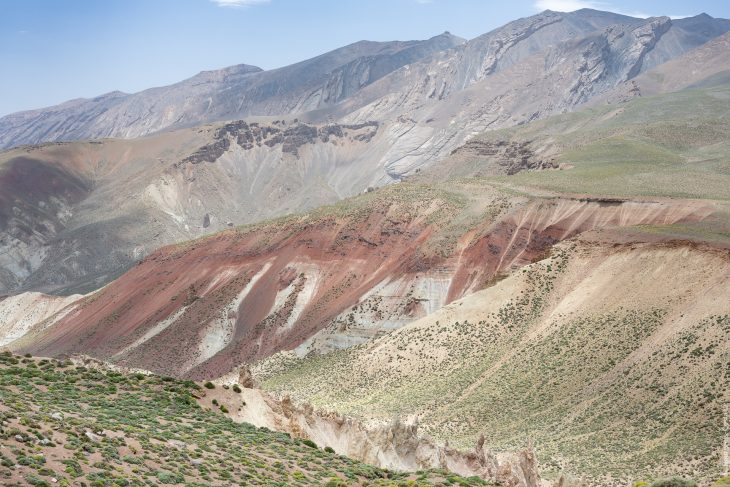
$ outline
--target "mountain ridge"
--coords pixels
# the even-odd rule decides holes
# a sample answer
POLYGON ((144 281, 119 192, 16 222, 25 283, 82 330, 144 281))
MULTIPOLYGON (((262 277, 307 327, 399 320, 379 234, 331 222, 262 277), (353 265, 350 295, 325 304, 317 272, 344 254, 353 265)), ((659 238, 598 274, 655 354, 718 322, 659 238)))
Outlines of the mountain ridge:
MULTIPOLYGON (((339 115, 330 108, 341 105, 366 87, 414 63, 449 63, 452 79, 437 89, 440 98, 455 90, 463 90, 472 84, 553 45, 616 25, 631 26, 656 22, 656 19, 639 19, 596 10, 585 9, 569 13, 547 11, 514 21, 468 41, 444 32, 425 41, 358 42, 292 65, 265 71, 252 66, 239 65, 212 71, 204 71, 188 79, 166 87, 151 88, 135 94, 96 97, 36 110, 16 113, 0 118, 0 148, 56 140, 73 140, 104 137, 136 137, 160 131, 252 116, 293 116, 324 109, 326 113, 338 118, 352 111, 339 115), (216 85, 214 89, 203 89, 206 84, 216 85), (176 92, 185 89, 185 98, 176 92)), ((628 73, 630 78, 642 71, 667 61, 729 30, 730 22, 701 15, 691 18, 662 22, 666 30, 646 49, 636 71, 628 73)), ((406 84, 395 90, 408 89, 406 84)))
POLYGON ((185 80, 166 86, 150 88, 134 94, 123 94, 116 92, 92 98, 75 99, 52 107, 15 113, 0 118, 0 147, 6 147, 52 141, 110 137, 130 138, 149 134, 165 128, 177 128, 242 117, 250 114, 248 109, 240 110, 240 101, 233 104, 235 111, 228 113, 226 106, 236 94, 225 93, 233 88, 253 107, 258 104, 273 113, 287 114, 312 93, 334 89, 333 96, 338 97, 337 69, 360 68, 349 74, 366 84, 371 81, 370 76, 381 76, 389 70, 428 54, 434 50, 445 49, 458 45, 463 40, 450 34, 441 34, 425 41, 396 41, 388 42, 360 41, 292 65, 265 71, 258 67, 242 64, 216 70, 203 71, 185 80), (218 99, 215 108, 221 113, 205 117, 209 107, 209 100, 218 99), (73 110, 80 106, 84 107, 88 113, 73 110), (288 98, 277 97, 281 92, 288 94, 288 98), (351 65, 359 59, 360 66, 351 65), (274 105, 267 109, 267 103, 274 105))

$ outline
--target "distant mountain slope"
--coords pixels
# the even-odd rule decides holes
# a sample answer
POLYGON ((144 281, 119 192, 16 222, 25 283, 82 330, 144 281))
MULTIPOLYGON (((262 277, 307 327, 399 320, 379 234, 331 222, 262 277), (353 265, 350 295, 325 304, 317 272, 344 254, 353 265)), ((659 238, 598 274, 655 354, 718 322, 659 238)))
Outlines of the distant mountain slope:
MULTIPOLYGON (((394 179, 410 176, 427 165, 435 164, 470 137, 481 132, 521 124, 574 110, 646 71, 648 56, 653 53, 662 58, 668 58, 695 47, 697 39, 681 47, 664 40, 669 33, 687 28, 685 24, 678 26, 670 18, 635 19, 587 10, 566 14, 547 12, 516 21, 447 52, 435 54, 430 62, 425 59, 396 71, 368 86, 338 105, 308 115, 312 117, 343 119, 350 123, 367 120, 388 121, 392 132, 401 134, 381 162, 394 179)), ((711 40, 715 30, 708 28, 697 34, 711 40)), ((708 26, 720 25, 721 31, 725 23, 711 19, 705 21, 708 26)))
POLYGON ((273 115, 303 112, 336 103, 392 71, 434 53, 460 44, 464 40, 447 33, 425 41, 389 42, 361 41, 293 65, 268 71, 244 64, 215 71, 202 72, 192 78, 170 86, 150 89, 131 95, 116 92, 88 100, 74 100, 55 107, 12 114, 0 119, 0 148, 51 141, 111 137, 133 138, 171 127, 187 127, 215 121, 236 119, 252 115, 273 115))
MULTIPOLYGON (((531 67, 520 75, 513 69, 511 79, 495 80, 489 84, 506 83, 519 87, 535 85, 534 95, 544 98, 544 106, 537 115, 569 109, 646 70, 678 56, 730 30, 730 22, 705 15, 673 21, 667 18, 638 19, 606 12, 585 9, 570 13, 546 12, 512 22, 467 42, 448 33, 423 41, 377 43, 362 41, 287 67, 268 71, 244 65, 203 73, 171 86, 155 88, 131 95, 112 93, 89 100, 76 100, 54 107, 9 115, 0 119, 0 148, 47 141, 111 137, 137 137, 165 129, 185 127, 252 116, 280 116, 319 112, 322 121, 330 117, 338 119, 379 99, 377 113, 371 110, 368 119, 383 121, 397 110, 405 114, 403 103, 393 105, 388 95, 405 97, 411 106, 441 100, 524 62, 540 52, 546 65, 531 67), (557 79, 544 79, 551 70, 572 83, 559 89, 573 90, 574 94, 549 93, 557 79), (359 97, 361 90, 379 81, 378 86, 359 97)), ((531 113, 518 113, 525 108, 507 104, 511 117, 500 123, 518 123, 534 117, 531 113)), ((488 110, 494 99, 504 95, 491 88, 476 104, 488 110)))
POLYGON ((650 195, 730 200, 730 176, 726 170, 730 154, 730 113, 727 108, 727 101, 730 97, 730 84, 710 88, 694 89, 648 97, 638 97, 626 103, 596 106, 511 128, 485 132, 475 136, 448 156, 420 173, 418 179, 432 181, 462 177, 484 177, 507 184, 583 194, 629 197, 639 195, 650 195))

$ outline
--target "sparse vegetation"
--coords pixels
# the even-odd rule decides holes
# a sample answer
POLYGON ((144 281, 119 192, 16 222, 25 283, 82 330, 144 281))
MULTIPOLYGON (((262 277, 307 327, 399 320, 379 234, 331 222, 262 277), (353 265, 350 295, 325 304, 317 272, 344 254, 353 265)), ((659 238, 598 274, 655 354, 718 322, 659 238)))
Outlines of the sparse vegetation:
MULTIPOLYGON (((618 106, 608 105, 556 116, 517 127, 487 132, 476 140, 491 141, 528 142, 535 147, 548 146, 556 165, 563 164, 571 168, 563 170, 523 171, 511 176, 488 176, 486 180, 513 185, 544 188, 560 192, 600 195, 634 196, 641 195, 730 200, 730 174, 727 169, 727 158, 730 153, 730 119, 725 108, 730 89, 726 86, 684 91, 639 99, 618 106)), ((476 158, 460 163, 453 171, 453 175, 470 176, 480 174, 485 161, 476 158)), ((428 171, 438 174, 440 168, 435 166, 428 171)))
MULTIPOLYGON (((386 421, 395 416, 419 413, 421 430, 462 449, 471 449, 482 431, 488 434, 487 444, 510 452, 523 446, 528 437, 535 441, 542 473, 549 479, 564 471, 587 477, 593 485, 631 485, 631 481, 675 474, 708 482, 719 477, 718 447, 722 441, 722 404, 730 400, 727 384, 730 379, 730 315, 711 314, 678 329, 664 327, 669 321, 668 309, 661 306, 618 306, 555 316, 549 310, 560 297, 553 294, 575 251, 569 245, 556 248, 553 256, 516 274, 524 284, 509 288, 512 296, 494 311, 477 318, 440 319, 418 326, 409 326, 367 344, 340 351, 299 359, 283 353, 260 363, 253 369, 265 389, 313 402, 314 406, 363 418, 386 421), (657 333, 668 334, 660 346, 650 345, 657 333)), ((443 316, 458 316, 459 305, 443 316)))
POLYGON ((195 398, 205 390, 193 382, 152 375, 126 374, 93 367, 73 367, 70 362, 19 357, 6 352, 0 355, 0 484, 46 486, 54 485, 121 486, 181 485, 191 486, 280 485, 295 486, 324 485, 330 482, 377 486, 446 485, 485 485, 481 480, 457 478, 440 471, 428 472, 415 483, 416 475, 394 472, 366 465, 312 446, 310 442, 246 424, 237 424, 223 415, 200 407, 195 398))
POLYGON ((649 487, 697 487, 697 483, 693 481, 675 477, 675 478, 666 479, 662 479, 652 482, 649 487))

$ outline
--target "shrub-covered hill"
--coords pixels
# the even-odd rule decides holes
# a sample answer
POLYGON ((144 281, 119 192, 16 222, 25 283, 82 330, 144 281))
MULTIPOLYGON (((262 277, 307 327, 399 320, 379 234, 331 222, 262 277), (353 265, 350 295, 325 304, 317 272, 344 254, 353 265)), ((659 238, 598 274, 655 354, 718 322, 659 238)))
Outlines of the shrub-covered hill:
POLYGON ((237 424, 224 415, 202 408, 196 399, 204 393, 197 383, 153 375, 133 374, 75 366, 72 362, 22 357, 5 352, 0 355, 0 485, 69 486, 242 485, 296 486, 313 485, 486 485, 482 480, 461 478, 443 471, 427 471, 408 474, 379 469, 321 449, 310 442, 246 424, 237 424))

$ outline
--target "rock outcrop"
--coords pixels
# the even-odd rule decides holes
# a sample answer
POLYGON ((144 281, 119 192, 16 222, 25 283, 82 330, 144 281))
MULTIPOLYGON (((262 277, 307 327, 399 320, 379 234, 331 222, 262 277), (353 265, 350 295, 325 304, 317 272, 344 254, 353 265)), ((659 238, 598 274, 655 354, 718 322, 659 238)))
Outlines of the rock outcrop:
MULTIPOLYGON (((420 433, 417 419, 406 420, 394 419, 390 422, 367 425, 356 420, 339 414, 315 410, 311 405, 294 403, 288 396, 274 397, 260 390, 244 388, 240 397, 228 391, 223 392, 218 401, 229 404, 237 404, 242 400, 245 405, 230 414, 234 420, 288 433, 295 437, 309 439, 321 447, 329 447, 339 454, 384 468, 405 471, 416 471, 424 469, 444 469, 466 477, 476 476, 509 487, 540 487, 539 465, 534 449, 528 444, 524 449, 514 452, 495 452, 489 449, 483 435, 471 450, 463 451, 448 446, 420 433)), ((230 385, 234 383, 226 376, 215 382, 230 385)))
POLYGON ((498 173, 502 172, 508 175, 512 175, 524 170, 536 170, 553 169, 558 166, 553 159, 540 158, 531 147, 530 142, 514 142, 501 140, 497 141, 487 141, 475 139, 467 142, 462 146, 452 151, 450 156, 460 159, 467 159, 476 158, 483 162, 486 170, 498 173))
POLYGON ((379 123, 375 122, 366 122, 358 124, 342 125, 333 123, 322 126, 317 126, 297 121, 288 124, 285 120, 277 121, 272 124, 260 124, 256 122, 248 123, 242 120, 224 125, 215 131, 212 141, 175 165, 177 168, 186 164, 198 164, 202 162, 214 162, 230 149, 233 142, 246 151, 264 146, 271 148, 281 146, 281 152, 299 158, 299 148, 307 144, 323 143, 344 144, 358 142, 367 143, 376 135, 379 123))

